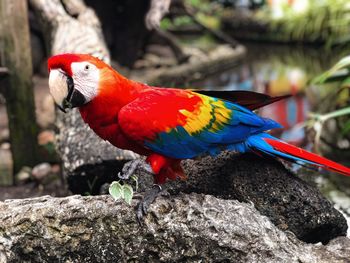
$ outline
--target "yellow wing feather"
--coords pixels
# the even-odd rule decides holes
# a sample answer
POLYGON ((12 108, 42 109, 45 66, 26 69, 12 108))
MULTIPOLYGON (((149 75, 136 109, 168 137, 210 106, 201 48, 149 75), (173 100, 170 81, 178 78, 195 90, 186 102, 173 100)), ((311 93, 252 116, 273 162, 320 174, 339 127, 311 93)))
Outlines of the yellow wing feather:
POLYGON ((183 127, 188 133, 192 135, 207 129, 211 132, 215 132, 221 129, 224 125, 228 123, 228 121, 233 111, 225 107, 224 101, 206 96, 197 94, 197 96, 200 96, 203 102, 195 111, 180 110, 180 113, 187 117, 186 123, 183 127))

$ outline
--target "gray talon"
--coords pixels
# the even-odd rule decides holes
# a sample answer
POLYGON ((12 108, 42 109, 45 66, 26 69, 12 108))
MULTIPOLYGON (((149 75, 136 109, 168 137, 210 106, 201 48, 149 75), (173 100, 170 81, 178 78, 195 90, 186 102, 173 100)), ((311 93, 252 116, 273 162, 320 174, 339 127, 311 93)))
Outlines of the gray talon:
MULTIPOLYGON (((136 211, 136 216, 138 221, 140 225, 142 225, 144 216, 148 213, 148 210, 150 206, 154 201, 158 195, 162 190, 161 186, 159 185, 154 185, 150 190, 146 192, 141 200, 137 206, 136 211)), ((141 159, 137 159, 128 162, 124 164, 122 170, 123 171, 118 173, 118 178, 122 180, 128 180, 134 173, 137 169, 141 169, 146 172, 150 174, 154 175, 153 171, 151 166, 143 160, 141 159)))
POLYGON ((142 169, 148 173, 153 174, 153 171, 150 165, 145 162, 145 161, 141 159, 137 159, 128 162, 124 164, 121 174, 119 171, 118 175, 118 179, 119 178, 123 180, 128 180, 134 173, 137 169, 142 169))
POLYGON ((161 186, 159 185, 154 185, 150 190, 145 193, 143 198, 138 204, 136 213, 137 219, 140 225, 142 225, 143 219, 145 215, 147 215, 149 207, 151 205, 162 190, 161 186))

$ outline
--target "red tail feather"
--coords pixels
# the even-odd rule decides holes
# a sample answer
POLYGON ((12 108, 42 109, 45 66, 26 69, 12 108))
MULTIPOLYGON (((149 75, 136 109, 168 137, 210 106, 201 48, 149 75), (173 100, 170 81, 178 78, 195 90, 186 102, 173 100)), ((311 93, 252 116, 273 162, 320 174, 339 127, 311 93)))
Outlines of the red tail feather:
POLYGON ((347 176, 350 176, 350 168, 344 166, 335 162, 302 149, 278 140, 268 139, 270 138, 264 138, 264 140, 276 150, 293 156, 299 158, 315 163, 315 165, 323 168, 343 174, 347 176))

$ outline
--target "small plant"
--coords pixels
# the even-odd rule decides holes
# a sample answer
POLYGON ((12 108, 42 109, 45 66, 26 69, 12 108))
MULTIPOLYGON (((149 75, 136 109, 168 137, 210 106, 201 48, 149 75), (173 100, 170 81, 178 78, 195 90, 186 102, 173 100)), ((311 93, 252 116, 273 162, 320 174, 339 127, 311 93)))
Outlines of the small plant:
MULTIPOLYGON (((130 205, 131 205, 131 201, 133 197, 134 191, 132 185, 129 184, 125 182, 122 184, 121 185, 120 181, 115 181, 113 182, 112 182, 109 188, 109 192, 112 197, 116 200, 123 199, 124 201, 130 205)), ((135 182, 135 191, 137 191, 138 187, 138 178, 135 176, 131 176, 131 178, 130 179, 135 182)))

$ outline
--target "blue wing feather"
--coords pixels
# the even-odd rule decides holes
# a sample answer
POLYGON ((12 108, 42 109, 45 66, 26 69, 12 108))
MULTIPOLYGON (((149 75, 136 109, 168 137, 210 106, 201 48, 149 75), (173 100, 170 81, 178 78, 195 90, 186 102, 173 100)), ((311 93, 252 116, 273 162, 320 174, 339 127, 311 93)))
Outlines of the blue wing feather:
POLYGON ((281 125, 272 120, 263 118, 257 115, 253 112, 236 104, 229 102, 224 102, 224 106, 233 113, 223 122, 219 123, 214 117, 210 123, 210 126, 198 132, 191 134, 185 130, 183 126, 178 126, 166 132, 159 133, 154 140, 144 142, 145 146, 154 151, 169 157, 181 159, 192 158, 204 154, 208 154, 215 155, 224 149, 229 149, 244 153, 248 149, 247 146, 246 141, 249 136, 260 133, 267 130, 281 127, 281 125), (215 123, 221 128, 214 130, 210 129, 215 123))

